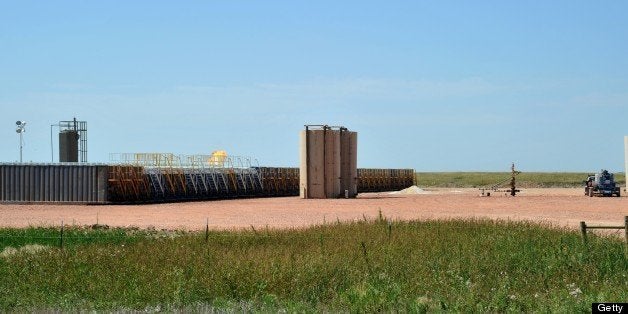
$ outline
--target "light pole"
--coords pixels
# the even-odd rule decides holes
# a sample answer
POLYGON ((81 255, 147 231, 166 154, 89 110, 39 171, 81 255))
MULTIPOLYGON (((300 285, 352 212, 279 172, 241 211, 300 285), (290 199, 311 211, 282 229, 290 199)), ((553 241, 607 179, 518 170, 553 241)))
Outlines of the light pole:
POLYGON ((26 130, 25 129, 26 122, 24 121, 17 121, 16 124, 17 126, 16 131, 19 135, 20 139, 20 163, 22 163, 23 157, 22 159, 23 141, 23 134, 26 130))
POLYGON ((54 153, 53 136, 53 127, 56 126, 61 126, 58 124, 51 124, 50 127, 50 136, 51 154, 51 163, 54 163, 54 153))

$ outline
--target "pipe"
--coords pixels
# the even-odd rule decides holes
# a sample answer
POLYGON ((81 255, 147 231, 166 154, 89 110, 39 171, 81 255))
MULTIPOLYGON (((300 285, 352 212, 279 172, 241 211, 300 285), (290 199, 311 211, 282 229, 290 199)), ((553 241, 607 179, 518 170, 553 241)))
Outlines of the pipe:
POLYGON ((309 168, 310 164, 309 157, 310 151, 309 146, 309 126, 305 125, 305 142, 306 147, 305 148, 305 152, 306 164, 304 168, 305 172, 304 176, 305 178, 304 198, 307 199, 309 198, 308 194, 309 188, 309 168))
POLYGON ((327 198, 327 187, 326 180, 327 182, 326 162, 327 162, 326 157, 326 148, 327 144, 326 139, 326 134, 328 126, 326 124, 323 128, 323 178, 323 186, 325 198, 327 198))

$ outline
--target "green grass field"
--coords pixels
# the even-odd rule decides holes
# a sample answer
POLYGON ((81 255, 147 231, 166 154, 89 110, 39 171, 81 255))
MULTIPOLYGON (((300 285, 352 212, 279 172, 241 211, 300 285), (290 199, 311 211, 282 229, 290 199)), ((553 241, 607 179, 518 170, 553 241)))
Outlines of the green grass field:
POLYGON ((0 253, 7 247, 19 248, 29 244, 37 244, 52 247, 71 247, 89 244, 129 244, 151 236, 161 236, 164 234, 157 231, 134 229, 126 229, 118 228, 110 229, 106 226, 95 225, 90 227, 79 227, 77 226, 64 228, 63 235, 60 227, 54 228, 46 228, 42 227, 21 229, 0 229, 0 253))
MULTIPOLYGON (((416 172, 416 179, 417 185, 421 187, 435 187, 478 188, 495 184, 501 182, 505 185, 509 184, 510 172, 416 172)), ((517 186, 523 188, 552 188, 575 187, 584 187, 583 183, 588 177, 589 173, 571 173, 525 172, 520 174, 516 178, 517 186)), ((621 186, 625 185, 625 177, 623 173, 615 173, 615 179, 621 186)))
POLYGON ((210 232, 207 243, 204 233, 170 233, 115 230, 66 230, 69 242, 74 235, 75 243, 68 242, 62 251, 54 240, 56 229, 1 230, 0 279, 0 311, 101 310, 195 311, 224 310, 247 311, 341 311, 362 312, 391 311, 520 312, 585 312, 590 310, 591 302, 628 301, 628 261, 623 242, 616 239, 591 236, 588 245, 583 244, 577 232, 529 223, 460 220, 417 222, 392 222, 380 220, 327 225, 301 230, 262 230, 210 232), (28 247, 37 242, 45 247, 35 250, 14 249, 28 247), (17 241, 23 233, 31 236, 17 241))

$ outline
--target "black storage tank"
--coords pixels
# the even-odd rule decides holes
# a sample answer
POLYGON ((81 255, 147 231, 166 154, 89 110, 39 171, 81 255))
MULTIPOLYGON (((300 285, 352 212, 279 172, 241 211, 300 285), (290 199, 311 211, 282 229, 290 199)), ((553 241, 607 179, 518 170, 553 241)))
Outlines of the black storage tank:
POLYGON ((59 134, 59 162, 78 162, 79 144, 79 132, 72 130, 62 130, 59 134))

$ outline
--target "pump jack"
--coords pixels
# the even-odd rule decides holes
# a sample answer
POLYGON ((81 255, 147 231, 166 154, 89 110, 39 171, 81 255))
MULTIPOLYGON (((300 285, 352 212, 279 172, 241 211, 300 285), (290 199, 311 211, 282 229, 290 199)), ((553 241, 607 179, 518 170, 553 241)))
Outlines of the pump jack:
POLYGON ((495 192, 499 192, 510 193, 511 196, 516 196, 516 193, 520 192, 520 190, 516 188, 516 176, 522 172, 515 170, 515 165, 516 164, 512 163, 511 168, 511 176, 510 178, 493 185, 489 187, 484 187, 479 189, 482 191, 481 196, 490 196, 490 192, 485 191, 488 190, 495 192), (508 182, 510 180, 510 188, 505 190, 501 190, 498 188, 508 182))

